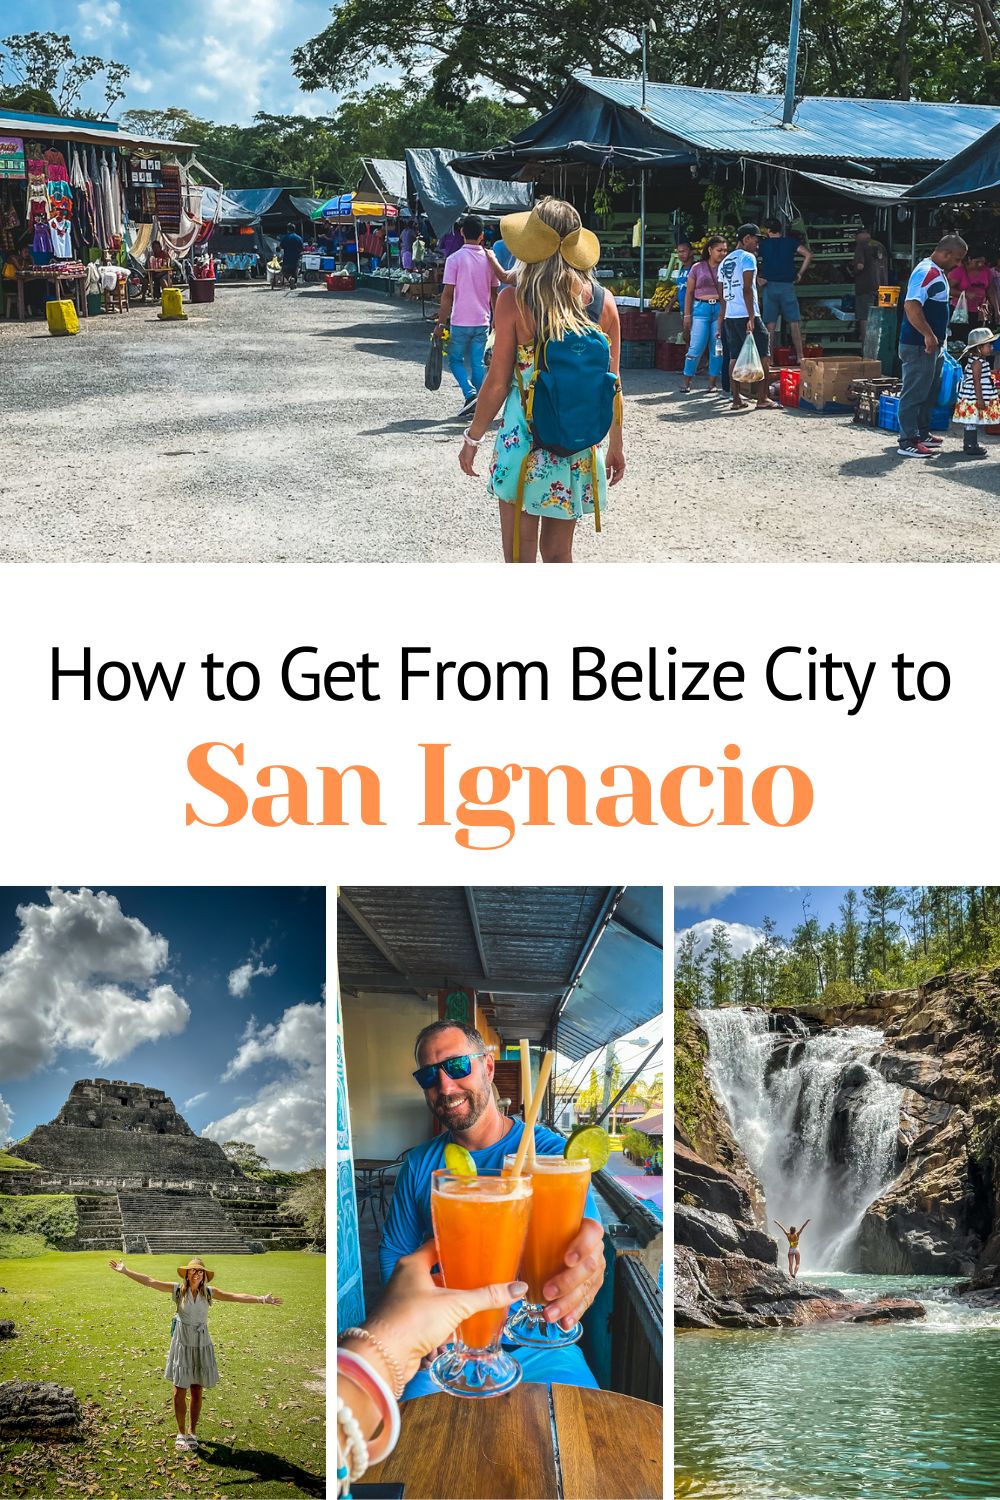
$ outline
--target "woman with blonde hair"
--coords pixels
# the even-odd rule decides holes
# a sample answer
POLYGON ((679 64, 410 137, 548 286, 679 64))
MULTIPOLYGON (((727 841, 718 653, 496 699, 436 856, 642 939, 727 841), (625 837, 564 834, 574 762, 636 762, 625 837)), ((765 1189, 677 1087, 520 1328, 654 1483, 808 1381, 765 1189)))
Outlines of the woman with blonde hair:
POLYGON ((175 1419, 178 1431, 174 1447, 180 1451, 198 1449, 196 1431, 201 1410, 203 1390, 217 1385, 220 1379, 213 1346, 208 1330, 208 1314, 214 1300, 254 1304, 281 1305, 282 1299, 269 1294, 261 1296, 212 1290, 210 1285, 215 1273, 205 1267, 200 1257, 193 1257, 186 1266, 177 1267, 179 1283, 158 1281, 129 1269, 123 1261, 110 1261, 111 1269, 148 1288, 172 1294, 175 1310, 164 1377, 172 1382, 175 1419), (190 1424, 188 1432, 187 1398, 190 1393, 190 1424))
POLYGON ((598 238, 584 227, 573 205, 552 197, 540 200, 530 212, 507 215, 501 221, 501 238, 515 257, 514 270, 507 272, 494 260, 494 268, 505 285, 497 299, 494 317, 495 338, 492 361, 465 434, 459 460, 464 472, 476 478, 475 457, 492 421, 503 406, 503 415, 490 463, 488 490, 499 502, 503 553, 506 562, 534 562, 539 552, 543 562, 570 563, 576 522, 584 515, 593 515, 598 530, 608 488, 624 475, 619 372, 620 328, 616 303, 591 276, 601 254, 598 238), (540 365, 550 377, 546 348, 574 339, 581 355, 581 368, 593 371, 594 388, 567 393, 600 410, 617 390, 609 431, 590 446, 571 452, 541 445, 532 431, 532 395, 540 365), (590 341, 604 337, 607 348, 602 367, 600 350, 590 341))

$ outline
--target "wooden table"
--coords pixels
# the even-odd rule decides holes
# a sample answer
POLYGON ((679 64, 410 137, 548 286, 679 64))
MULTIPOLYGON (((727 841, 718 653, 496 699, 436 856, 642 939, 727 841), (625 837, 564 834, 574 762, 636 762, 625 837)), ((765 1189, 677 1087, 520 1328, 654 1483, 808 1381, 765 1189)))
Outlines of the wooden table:
POLYGON ((456 1398, 443 1393, 402 1403, 400 1437, 396 1450, 382 1463, 371 1468, 359 1483, 403 1483, 405 1500, 609 1500, 663 1500, 662 1407, 611 1392, 560 1385, 522 1384, 506 1396, 483 1400, 456 1398))
POLYGON ((53 272, 49 274, 38 274, 43 268, 33 273, 18 270, 16 274, 17 288, 18 320, 24 321, 26 316, 24 290, 26 282, 38 284, 54 283, 56 291, 56 299, 61 300, 63 296, 63 285, 68 284, 80 317, 85 319, 88 315, 86 296, 86 272, 73 274, 53 272))

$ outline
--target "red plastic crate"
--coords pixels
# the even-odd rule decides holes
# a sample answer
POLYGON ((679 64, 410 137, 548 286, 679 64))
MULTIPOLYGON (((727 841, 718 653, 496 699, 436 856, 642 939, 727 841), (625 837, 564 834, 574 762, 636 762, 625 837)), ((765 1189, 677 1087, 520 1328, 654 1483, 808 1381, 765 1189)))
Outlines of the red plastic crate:
POLYGON ((805 344, 803 352, 803 357, 809 359, 824 359, 824 350, 822 345, 816 344, 805 344))
POLYGON ((685 361, 686 349, 684 345, 671 342, 657 342, 655 353, 655 367, 660 370, 676 372, 682 370, 685 361))
POLYGON ((799 369, 782 368, 779 377, 780 402, 783 407, 798 407, 800 402, 800 389, 801 373, 799 369))
POLYGON ((781 368, 788 367, 791 363, 794 356, 794 351, 791 347, 781 346, 774 349, 771 358, 771 362, 774 367, 781 368))
POLYGON ((652 311, 640 311, 634 308, 624 308, 619 310, 622 340, 635 341, 656 340, 656 314, 652 311))

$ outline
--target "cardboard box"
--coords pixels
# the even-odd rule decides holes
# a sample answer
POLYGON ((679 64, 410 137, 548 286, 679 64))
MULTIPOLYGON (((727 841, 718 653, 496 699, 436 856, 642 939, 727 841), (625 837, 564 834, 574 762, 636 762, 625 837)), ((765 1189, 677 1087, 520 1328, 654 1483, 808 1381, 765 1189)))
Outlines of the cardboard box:
POLYGON ((876 360, 867 360, 857 356, 845 356, 840 358, 806 359, 801 364, 800 404, 822 411, 829 407, 850 408, 850 384, 856 379, 873 378, 881 376, 881 363, 876 360))

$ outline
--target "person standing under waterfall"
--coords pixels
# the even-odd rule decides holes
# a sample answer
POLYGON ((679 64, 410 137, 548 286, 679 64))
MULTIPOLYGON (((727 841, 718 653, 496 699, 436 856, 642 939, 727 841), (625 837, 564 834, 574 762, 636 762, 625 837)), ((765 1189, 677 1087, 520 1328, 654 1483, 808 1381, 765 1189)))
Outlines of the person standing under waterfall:
POLYGON ((779 1221, 774 1220, 785 1235, 788 1242, 788 1261, 789 1273, 793 1278, 797 1277, 800 1264, 800 1253, 798 1248, 801 1235, 811 1220, 807 1219, 797 1230, 794 1225, 786 1229, 779 1221))

